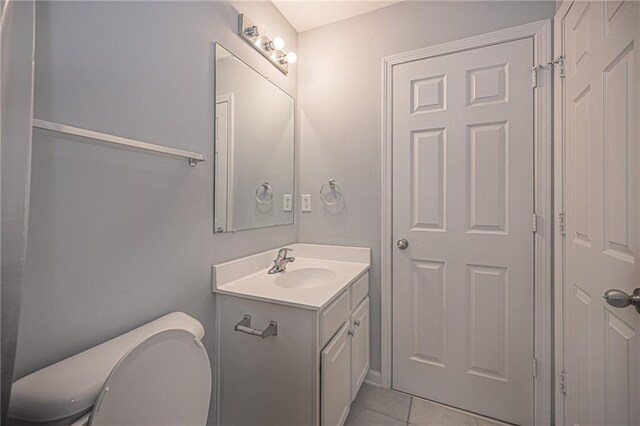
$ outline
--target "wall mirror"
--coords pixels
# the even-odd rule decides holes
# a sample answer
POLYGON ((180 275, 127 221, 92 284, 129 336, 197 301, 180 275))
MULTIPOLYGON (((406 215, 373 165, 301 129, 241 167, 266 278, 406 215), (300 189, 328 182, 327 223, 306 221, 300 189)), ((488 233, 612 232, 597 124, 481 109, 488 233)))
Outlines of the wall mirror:
POLYGON ((216 44, 215 94, 216 98, 214 186, 214 233, 293 224, 294 164, 294 101, 292 97, 220 45, 216 44))

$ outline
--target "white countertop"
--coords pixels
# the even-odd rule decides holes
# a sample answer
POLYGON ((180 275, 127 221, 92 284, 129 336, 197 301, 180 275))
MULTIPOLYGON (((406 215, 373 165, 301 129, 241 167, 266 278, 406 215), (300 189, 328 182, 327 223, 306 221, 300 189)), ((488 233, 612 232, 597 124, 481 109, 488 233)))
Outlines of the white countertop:
POLYGON ((320 310, 337 297, 343 290, 370 269, 370 248, 327 246, 304 244, 294 244, 289 247, 295 249, 289 254, 296 258, 295 262, 288 264, 285 272, 273 274, 266 273, 272 265, 277 249, 214 266, 213 292, 309 309, 320 310), (320 268, 332 270, 336 276, 327 283, 316 287, 306 288, 288 288, 277 285, 276 280, 285 274, 307 268, 320 268))

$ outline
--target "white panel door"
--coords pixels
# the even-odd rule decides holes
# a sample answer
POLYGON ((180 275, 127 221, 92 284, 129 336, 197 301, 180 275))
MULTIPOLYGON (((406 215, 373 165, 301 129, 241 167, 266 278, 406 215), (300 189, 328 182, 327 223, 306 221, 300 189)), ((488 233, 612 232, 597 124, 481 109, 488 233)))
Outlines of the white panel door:
POLYGON ((565 204, 566 212, 564 305, 565 309, 564 327, 565 331, 564 358, 566 375, 565 424, 580 425, 640 425, 640 316, 633 308, 619 309, 608 306, 603 299, 603 293, 611 287, 630 293, 640 285, 639 257, 640 189, 639 125, 640 121, 640 51, 640 4, 635 1, 577 2, 572 5, 564 20, 565 84, 564 106, 565 122, 565 204))
POLYGON ((393 70, 393 232, 395 240, 406 239, 410 243, 406 251, 395 247, 393 257, 393 387, 408 393, 517 424, 531 424, 533 417, 533 245, 533 92, 531 78, 533 38, 520 40, 397 65, 393 70))
POLYGON ((343 426, 349 412, 351 401, 351 346, 350 325, 347 321, 321 353, 321 425, 326 426, 343 426))

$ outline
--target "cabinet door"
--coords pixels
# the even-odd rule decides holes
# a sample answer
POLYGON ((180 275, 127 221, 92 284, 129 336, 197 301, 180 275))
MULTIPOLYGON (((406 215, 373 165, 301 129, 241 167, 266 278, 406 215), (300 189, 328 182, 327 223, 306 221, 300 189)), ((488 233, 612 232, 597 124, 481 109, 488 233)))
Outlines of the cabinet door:
POLYGON ((347 321, 321 353, 321 424, 324 426, 343 426, 349 411, 351 400, 351 377, 350 373, 351 351, 351 337, 348 333, 350 324, 347 321))
POLYGON ((370 364, 370 339, 369 316, 369 298, 367 297, 354 311, 351 316, 350 321, 354 332, 352 337, 351 360, 351 380, 352 384, 351 391, 351 399, 355 399, 356 395, 368 372, 370 364))

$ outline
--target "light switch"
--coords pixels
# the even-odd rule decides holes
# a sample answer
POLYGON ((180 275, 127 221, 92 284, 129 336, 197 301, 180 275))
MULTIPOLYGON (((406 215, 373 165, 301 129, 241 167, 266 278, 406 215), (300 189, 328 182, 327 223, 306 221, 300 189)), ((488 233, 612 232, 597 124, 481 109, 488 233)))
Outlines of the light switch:
POLYGON ((292 195, 290 194, 285 194, 287 195, 283 195, 283 211, 286 212, 291 212, 292 210, 292 195))
POLYGON ((305 212, 311 212, 311 194, 302 194, 302 211, 305 212))

